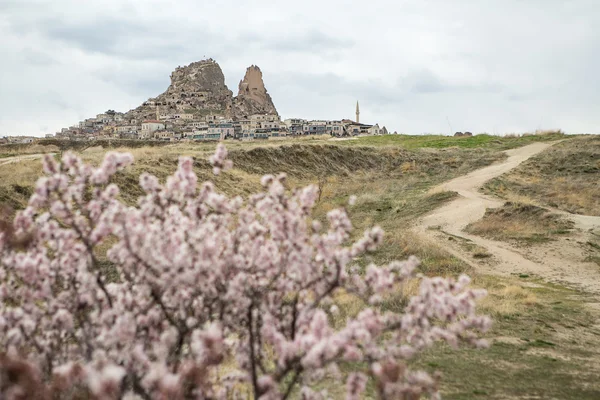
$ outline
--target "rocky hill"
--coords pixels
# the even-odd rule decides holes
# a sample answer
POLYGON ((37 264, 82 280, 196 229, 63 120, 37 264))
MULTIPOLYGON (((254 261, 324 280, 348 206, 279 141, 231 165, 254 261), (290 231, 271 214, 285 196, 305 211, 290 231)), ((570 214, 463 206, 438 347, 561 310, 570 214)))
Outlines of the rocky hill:
POLYGON ((262 76, 262 72, 258 66, 253 65, 248 67, 244 78, 240 81, 238 89, 238 96, 233 99, 233 116, 236 118, 242 118, 254 114, 278 114, 272 100, 265 87, 262 76))
POLYGON ((254 65, 248 68, 244 79, 240 82, 238 97, 233 97, 232 91, 226 86, 224 74, 217 62, 212 59, 208 59, 189 64, 183 67, 178 67, 170 74, 171 83, 165 92, 154 98, 149 99, 140 106, 126 113, 126 119, 134 118, 139 120, 152 119, 156 118, 157 112, 161 115, 179 113, 190 113, 200 117, 212 114, 238 119, 253 114, 259 113, 278 114, 270 96, 267 92, 262 79, 262 73, 258 67, 254 65))

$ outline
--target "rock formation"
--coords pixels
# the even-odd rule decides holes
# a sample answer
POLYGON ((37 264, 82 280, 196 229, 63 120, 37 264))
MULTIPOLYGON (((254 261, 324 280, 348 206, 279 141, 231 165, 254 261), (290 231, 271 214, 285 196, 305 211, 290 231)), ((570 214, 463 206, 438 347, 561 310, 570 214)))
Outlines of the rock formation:
POLYGON ((196 62, 184 67, 178 67, 171 75, 171 84, 165 93, 158 97, 163 97, 163 103, 166 101, 175 101, 181 103, 187 103, 197 108, 227 110, 230 108, 233 93, 228 88, 225 83, 225 77, 219 65, 213 59, 196 62))
POLYGON ((178 67, 170 74, 171 84, 165 92, 147 101, 141 106, 127 113, 127 118, 150 119, 156 118, 157 106, 160 114, 191 113, 200 116, 211 114, 223 115, 229 117, 231 116, 232 93, 226 85, 224 75, 219 65, 212 58, 192 63, 183 67, 178 67))
POLYGON ((140 106, 128 112, 124 117, 129 120, 133 118, 138 120, 155 119, 158 111, 159 115, 182 113, 191 113, 198 117, 203 117, 210 114, 215 115, 222 115, 228 118, 240 119, 258 113, 277 114, 274 104, 263 83, 262 73, 258 67, 253 65, 248 68, 244 79, 240 81, 238 96, 234 97, 232 91, 226 86, 223 72, 217 62, 212 59, 208 59, 192 63, 183 67, 178 67, 170 74, 171 83, 165 92, 154 98, 150 98, 140 106))
POLYGON ((262 72, 258 66, 253 65, 248 67, 244 78, 240 81, 238 94, 233 100, 233 105, 232 109, 234 118, 244 118, 253 114, 278 114, 272 100, 265 87, 262 76, 262 72))

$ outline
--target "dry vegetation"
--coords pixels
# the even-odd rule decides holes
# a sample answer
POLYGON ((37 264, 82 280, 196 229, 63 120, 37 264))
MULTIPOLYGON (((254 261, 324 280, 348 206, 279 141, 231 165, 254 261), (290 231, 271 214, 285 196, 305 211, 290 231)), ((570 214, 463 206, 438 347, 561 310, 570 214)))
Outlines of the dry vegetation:
POLYGON ((510 201, 518 201, 525 198, 538 204, 561 209, 573 213, 600 216, 600 136, 589 136, 567 140, 552 147, 546 151, 524 163, 516 169, 505 175, 492 180, 485 186, 484 190, 510 201))
POLYGON ((0 145, 0 164, 2 164, 3 158, 13 157, 22 155, 48 153, 55 153, 60 151, 59 147, 53 144, 39 145, 41 144, 29 144, 25 145, 0 145))
POLYGON ((467 226, 467 232, 497 240, 528 244, 538 243, 550 241, 558 235, 568 234, 574 226, 573 222, 559 215, 555 214, 535 205, 507 202, 501 208, 488 209, 482 219, 467 226))
POLYGON ((587 256, 586 261, 595 262, 600 268, 600 230, 596 230, 590 232, 589 240, 585 243, 586 245, 587 256))
MULTIPOLYGON (((317 182, 322 191, 316 214, 322 218, 329 209, 345 205, 350 195, 358 195, 356 205, 349 210, 358 235, 368 225, 380 224, 386 232, 385 244, 374 254, 358 261, 361 266, 371 261, 384 262, 416 254, 423 262, 421 270, 427 274, 454 275, 465 272, 474 276, 474 285, 488 289, 490 296, 481 303, 483 310, 494 318, 495 324, 490 336, 494 343, 490 349, 483 351, 462 350, 457 353, 442 345, 429 351, 419 364, 428 371, 439 370, 443 375, 444 399, 523 399, 544 398, 567 399, 600 399, 600 384, 597 378, 600 373, 600 330, 593 315, 583 307, 581 293, 555 285, 550 285, 525 275, 507 279, 478 274, 436 244, 425 241, 409 230, 413 220, 455 197, 454 193, 427 194, 428 189, 439 183, 501 159, 505 156, 497 150, 547 136, 508 138, 506 142, 482 144, 461 137, 462 148, 407 150, 406 147, 448 147, 424 138, 419 146, 406 146, 407 139, 369 138, 383 141, 367 147, 359 140, 333 142, 315 138, 296 143, 228 144, 236 168, 214 178, 205 160, 215 144, 175 145, 131 149, 136 159, 135 165, 117 176, 117 182, 123 189, 122 197, 132 203, 140 192, 136 181, 140 172, 147 171, 163 178, 175 170, 178 154, 193 155, 199 179, 213 179, 218 188, 230 194, 248 194, 257 190, 261 173, 288 172, 290 187, 317 182)), ((565 228, 564 221, 538 217, 546 214, 528 206, 510 205, 488 213, 479 227, 487 229, 485 235, 507 234, 510 238, 552 236, 553 232, 565 228)), ((24 205, 41 170, 40 160, 28 160, 6 167, 0 166, 0 202, 19 208, 24 205)), ((559 149, 577 160, 578 151, 588 156, 588 148, 600 141, 580 139, 562 143, 559 149)), ((408 285, 383 303, 385 307, 403 307, 407 297, 416 290, 416 285, 408 285)), ((359 311, 359 303, 348 294, 338 298, 341 319, 359 311)), ((79 154, 88 161, 98 163, 106 150, 89 147, 79 154)), ((342 398, 343 387, 335 381, 326 387, 334 398, 342 398)), ((581 179, 579 184, 592 194, 592 184, 581 179)), ((530 167, 539 176, 545 169, 533 163, 530 167)), ((541 155, 542 164, 552 162, 547 153, 541 155)), ((529 187, 523 187, 522 196, 529 195, 529 187)), ((568 174, 579 174, 574 169, 568 174)))

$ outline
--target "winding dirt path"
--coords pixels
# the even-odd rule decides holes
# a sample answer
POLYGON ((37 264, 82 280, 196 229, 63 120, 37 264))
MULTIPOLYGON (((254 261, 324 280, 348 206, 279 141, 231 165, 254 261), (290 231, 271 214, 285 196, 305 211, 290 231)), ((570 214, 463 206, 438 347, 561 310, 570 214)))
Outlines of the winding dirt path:
POLYGON ((477 269, 490 273, 505 275, 515 273, 532 274, 554 282, 558 282, 593 293, 600 293, 600 270, 596 264, 585 261, 585 243, 592 229, 600 229, 600 217, 576 215, 553 209, 551 211, 564 215, 575 222, 575 233, 567 238, 562 238, 550 243, 527 247, 515 247, 508 243, 491 240, 464 232, 464 228, 469 224, 482 218, 487 208, 501 207, 505 201, 480 193, 479 189, 489 180, 508 172, 529 158, 543 151, 552 145, 547 143, 536 143, 523 147, 507 151, 508 158, 501 162, 475 171, 447 182, 433 189, 432 192, 441 191, 456 191, 461 197, 435 210, 417 221, 416 230, 421 234, 439 243, 453 255, 477 269), (460 243, 481 246, 492 256, 490 260, 477 260, 460 243))
MULTIPOLYGON (((22 155, 3 158, 0 158, 0 166, 27 160, 32 160, 41 158, 46 154, 30 154, 28 155, 22 155)), ((51 156, 55 153, 50 153, 51 156)))

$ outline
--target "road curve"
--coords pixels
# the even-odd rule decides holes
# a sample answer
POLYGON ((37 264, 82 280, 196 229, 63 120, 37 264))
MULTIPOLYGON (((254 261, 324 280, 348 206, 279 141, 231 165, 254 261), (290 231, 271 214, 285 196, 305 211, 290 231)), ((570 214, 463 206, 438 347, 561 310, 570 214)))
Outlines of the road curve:
POLYGON ((517 248, 507 243, 484 238, 464 232, 464 228, 469 224, 482 218, 487 208, 501 207, 505 201, 480 193, 479 189, 488 181, 513 169, 523 162, 550 147, 554 143, 535 143, 523 147, 507 151, 508 158, 503 161, 475 171, 444 183, 433 189, 432 192, 447 191, 455 191, 460 195, 457 199, 437 209, 418 220, 415 227, 420 234, 437 242, 453 255, 479 270, 496 274, 526 273, 536 275, 552 281, 564 283, 591 292, 600 293, 600 273, 596 264, 584 261, 584 250, 576 242, 584 241, 589 230, 600 228, 600 217, 574 215, 557 210, 551 210, 567 216, 576 223, 575 237, 562 239, 543 245, 517 248), (458 243, 447 239, 453 235, 460 242, 461 238, 485 249, 493 257, 491 263, 484 263, 476 259, 458 243))

